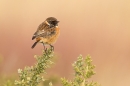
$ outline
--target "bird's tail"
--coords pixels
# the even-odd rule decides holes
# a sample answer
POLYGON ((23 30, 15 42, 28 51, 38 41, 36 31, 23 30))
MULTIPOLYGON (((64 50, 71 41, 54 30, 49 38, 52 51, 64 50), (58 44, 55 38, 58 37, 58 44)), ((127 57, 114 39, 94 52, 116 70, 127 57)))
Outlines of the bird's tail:
POLYGON ((32 46, 31 48, 33 49, 36 45, 38 42, 37 40, 32 46))
POLYGON ((36 35, 33 35, 32 39, 33 41, 36 37, 36 35))

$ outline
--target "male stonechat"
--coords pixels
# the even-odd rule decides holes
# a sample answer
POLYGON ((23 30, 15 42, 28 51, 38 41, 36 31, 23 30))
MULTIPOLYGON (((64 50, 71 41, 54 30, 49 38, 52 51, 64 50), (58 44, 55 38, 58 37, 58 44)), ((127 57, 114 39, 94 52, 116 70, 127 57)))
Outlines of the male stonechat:
POLYGON ((39 25, 37 29, 32 38, 32 40, 36 39, 36 41, 32 46, 31 48, 34 48, 37 44, 38 43, 42 43, 44 47, 44 51, 45 49, 45 45, 50 45, 51 49, 55 50, 54 49, 54 46, 51 44, 54 44, 56 41, 60 33, 60 30, 58 26, 59 21, 55 18, 54 17, 51 17, 47 18, 44 22, 39 25))

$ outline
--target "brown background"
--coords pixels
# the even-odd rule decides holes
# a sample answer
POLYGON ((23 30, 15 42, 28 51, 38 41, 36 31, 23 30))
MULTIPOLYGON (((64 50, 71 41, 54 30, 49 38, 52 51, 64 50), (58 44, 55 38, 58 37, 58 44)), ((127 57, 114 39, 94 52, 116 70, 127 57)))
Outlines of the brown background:
POLYGON ((2 61, 0 65, 0 73, 5 74, 9 74, 16 73, 18 68, 22 68, 27 65, 29 66, 34 64, 36 60, 32 57, 36 54, 41 54, 41 51, 43 48, 41 44, 37 45, 34 49, 31 49, 32 44, 35 42, 31 40, 32 35, 36 30, 39 24, 45 20, 46 18, 51 16, 55 17, 60 21, 59 25, 61 29, 61 33, 59 38, 57 42, 54 46, 55 46, 55 52, 59 57, 55 63, 55 66, 53 66, 53 70, 48 74, 55 73, 59 76, 69 78, 73 76, 73 73, 71 65, 77 58, 81 53, 84 57, 89 54, 92 56, 93 62, 96 66, 95 70, 97 74, 93 76, 93 80, 99 82, 103 86, 128 86, 130 81, 130 0, 63 0, 6 0, 0 0, 0 54, 2 61))

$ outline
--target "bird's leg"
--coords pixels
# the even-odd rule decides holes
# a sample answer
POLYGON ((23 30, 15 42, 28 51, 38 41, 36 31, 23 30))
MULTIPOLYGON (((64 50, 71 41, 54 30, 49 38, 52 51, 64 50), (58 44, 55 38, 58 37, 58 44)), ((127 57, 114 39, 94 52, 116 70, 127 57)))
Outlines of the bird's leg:
POLYGON ((54 45, 53 47, 50 43, 51 50, 54 51, 54 45))
POLYGON ((46 56, 48 56, 49 57, 47 53, 47 48, 46 48, 44 43, 42 43, 44 47, 44 49, 46 56))
POLYGON ((48 48, 46 48, 44 43, 42 43, 44 47, 44 50, 46 53, 47 49, 48 48))

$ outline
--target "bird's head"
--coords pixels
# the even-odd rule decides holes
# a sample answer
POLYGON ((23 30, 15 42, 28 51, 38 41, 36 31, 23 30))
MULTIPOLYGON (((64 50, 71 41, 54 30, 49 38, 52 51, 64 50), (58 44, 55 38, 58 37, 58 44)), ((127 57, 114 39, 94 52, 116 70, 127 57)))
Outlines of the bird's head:
POLYGON ((58 25, 59 21, 57 21, 57 19, 53 17, 50 17, 45 20, 48 22, 48 23, 50 27, 54 27, 58 25))

